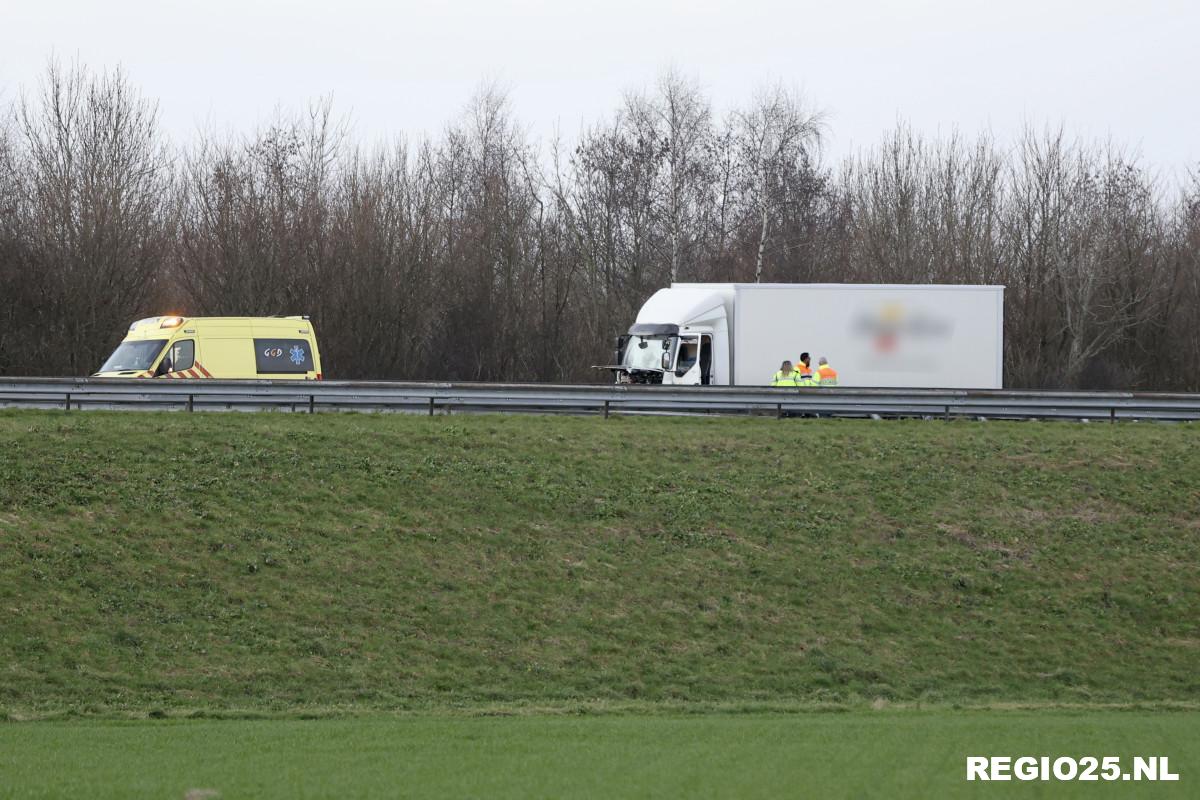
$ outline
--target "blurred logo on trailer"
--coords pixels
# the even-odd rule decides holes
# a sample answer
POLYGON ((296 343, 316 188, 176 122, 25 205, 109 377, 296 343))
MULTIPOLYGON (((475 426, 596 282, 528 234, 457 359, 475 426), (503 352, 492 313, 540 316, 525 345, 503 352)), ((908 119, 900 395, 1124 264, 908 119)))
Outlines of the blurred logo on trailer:
POLYGON ((898 302, 887 302, 872 310, 860 312, 849 320, 852 340, 857 344, 859 366, 864 369, 898 371, 921 371, 937 365, 931 362, 944 342, 953 338, 954 322, 951 318, 928 309, 907 306, 898 302))

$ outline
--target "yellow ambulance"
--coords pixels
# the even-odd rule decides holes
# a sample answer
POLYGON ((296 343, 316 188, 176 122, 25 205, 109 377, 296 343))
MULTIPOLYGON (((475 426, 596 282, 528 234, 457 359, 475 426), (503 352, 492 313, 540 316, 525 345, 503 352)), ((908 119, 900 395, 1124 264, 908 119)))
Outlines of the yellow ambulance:
POLYGON ((308 318, 303 316, 273 317, 199 317, 165 316, 138 320, 129 327, 126 337, 93 377, 258 379, 322 380, 322 373, 314 328, 308 318))

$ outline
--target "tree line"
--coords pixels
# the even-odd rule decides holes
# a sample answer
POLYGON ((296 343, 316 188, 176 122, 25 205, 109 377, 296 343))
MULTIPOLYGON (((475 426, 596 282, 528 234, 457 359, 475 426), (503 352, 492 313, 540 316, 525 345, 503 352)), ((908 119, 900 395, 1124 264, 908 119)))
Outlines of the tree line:
POLYGON ((356 378, 595 382, 609 379, 590 365, 610 362, 613 343, 649 295, 673 280, 1004 284, 1005 292, 1005 384, 1011 387, 1200 389, 1200 172, 1181 187, 1166 186, 1116 143, 1074 141, 1063 130, 1027 128, 1014 143, 954 135, 934 140, 900 124, 877 145, 832 166, 821 159, 827 120, 802 97, 782 86, 761 89, 740 108, 719 114, 696 81, 668 70, 646 91, 627 93, 612 114, 571 138, 537 142, 522 127, 501 90, 485 86, 439 135, 364 146, 324 99, 246 135, 201 134, 187 147, 171 145, 160 128, 157 104, 141 95, 123 72, 50 64, 39 86, 12 99, 0 118, 0 375, 82 375, 96 369, 133 319, 172 312, 200 315, 309 314, 314 319, 329 377, 356 378))

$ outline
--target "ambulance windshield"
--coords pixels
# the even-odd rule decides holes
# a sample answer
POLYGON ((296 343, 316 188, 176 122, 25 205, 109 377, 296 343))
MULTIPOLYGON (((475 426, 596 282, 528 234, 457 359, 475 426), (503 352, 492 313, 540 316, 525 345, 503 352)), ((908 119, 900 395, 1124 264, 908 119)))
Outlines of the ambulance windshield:
POLYGON ((157 339, 153 340, 127 341, 122 343, 106 361, 98 372, 138 371, 148 370, 154 362, 166 343, 167 339, 157 339))

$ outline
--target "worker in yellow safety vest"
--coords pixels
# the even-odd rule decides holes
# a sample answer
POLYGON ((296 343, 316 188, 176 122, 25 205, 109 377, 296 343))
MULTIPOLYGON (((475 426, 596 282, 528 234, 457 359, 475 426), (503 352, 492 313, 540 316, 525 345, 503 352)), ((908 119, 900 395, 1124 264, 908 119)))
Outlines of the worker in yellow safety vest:
POLYGON ((796 387, 796 382, 797 374, 793 369, 793 364, 786 360, 782 362, 780 370, 775 373, 771 382, 771 387, 796 387))
POLYGON ((838 385, 838 372, 829 365, 826 357, 820 357, 818 364, 817 377, 820 386, 827 387, 834 387, 838 385))

